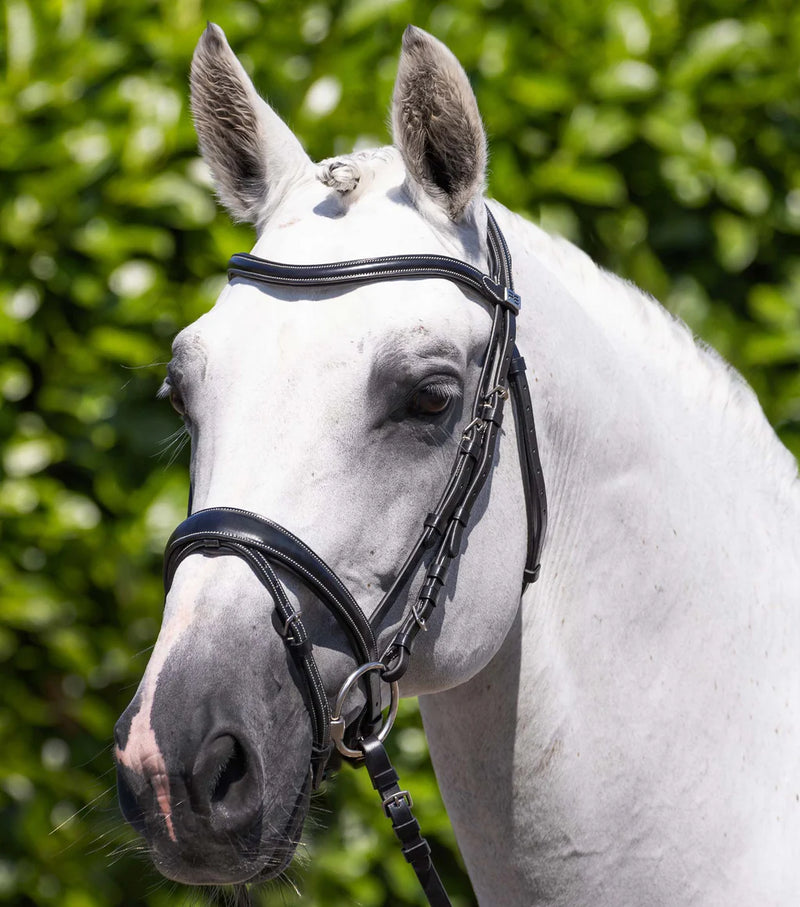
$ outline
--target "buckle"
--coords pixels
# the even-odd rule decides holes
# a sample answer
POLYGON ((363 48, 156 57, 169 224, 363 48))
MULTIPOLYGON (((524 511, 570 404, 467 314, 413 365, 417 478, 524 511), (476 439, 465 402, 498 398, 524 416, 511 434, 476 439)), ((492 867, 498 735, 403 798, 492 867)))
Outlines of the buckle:
POLYGON ((483 400, 489 401, 494 395, 498 395, 500 399, 505 400, 509 399, 509 389, 501 384, 498 384, 488 391, 484 396, 483 400))
POLYGON ((478 417, 476 417, 465 427, 462 433, 462 440, 468 442, 472 440, 474 436, 471 434, 474 428, 478 433, 484 428, 485 424, 484 420, 478 417))
POLYGON ((283 624, 281 633, 280 634, 284 639, 288 638, 291 626, 293 623, 301 618, 302 613, 299 609, 291 613, 283 624))
POLYGON ((405 801, 409 809, 413 809, 413 800, 410 794, 407 790, 399 790, 385 798, 382 802, 383 809, 387 817, 391 818, 389 811, 389 807, 405 801))

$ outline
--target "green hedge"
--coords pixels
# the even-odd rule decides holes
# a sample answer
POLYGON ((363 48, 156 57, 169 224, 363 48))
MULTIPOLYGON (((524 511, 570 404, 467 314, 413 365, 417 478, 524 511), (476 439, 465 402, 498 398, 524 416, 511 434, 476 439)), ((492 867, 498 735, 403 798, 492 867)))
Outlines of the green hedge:
MULTIPOLYGON (((74 906, 203 904, 196 894, 159 881, 115 809, 110 741, 113 722, 131 696, 157 632, 161 606, 160 554, 163 541, 182 515, 187 491, 187 453, 170 444, 176 419, 155 397, 173 334, 212 304, 230 252, 249 247, 249 230, 231 225, 216 208, 197 152, 186 99, 187 68, 206 18, 219 22, 260 86, 318 159, 365 142, 387 142, 384 128, 402 29, 410 20, 445 39, 470 72, 491 139, 491 192, 497 199, 575 240, 597 260, 653 292, 734 363, 754 385, 769 418, 794 454, 800 453, 800 89, 800 8, 789 0, 742 2, 667 0, 484 0, 435 5, 399 0, 298 3, 180 0, 5 0, 0 83, 0 395, 0 903, 74 906), (324 78, 335 106, 320 111, 312 93, 324 78)), ((311 904, 414 905, 422 902, 363 776, 348 770, 317 802, 318 827, 310 832, 304 868, 289 871, 311 904)), ((413 702, 408 704, 393 743, 458 904, 472 902, 429 768, 413 702)), ((289 883, 277 883, 253 899, 266 905, 293 901, 289 883)))

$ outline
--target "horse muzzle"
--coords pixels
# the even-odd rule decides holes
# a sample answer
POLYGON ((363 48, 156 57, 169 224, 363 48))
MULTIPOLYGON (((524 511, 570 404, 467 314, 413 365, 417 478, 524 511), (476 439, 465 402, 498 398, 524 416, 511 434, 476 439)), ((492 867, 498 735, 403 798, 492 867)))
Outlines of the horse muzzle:
POLYGON ((171 879, 191 884, 227 884, 277 874, 289 863, 297 845, 310 798, 311 730, 295 670, 269 625, 253 630, 253 613, 240 600, 231 605, 226 621, 213 613, 219 585, 212 580, 205 583, 191 623, 168 646, 145 677, 138 693, 115 727, 118 794, 123 816, 144 837, 158 870, 171 879))
POLYGON ((153 861, 161 873, 172 880, 188 884, 233 884, 277 875, 289 864, 298 844, 310 797, 311 776, 309 771, 295 794, 268 796, 263 768, 254 748, 231 734, 210 734, 192 761, 182 768, 164 774, 152 758, 140 771, 131 770, 118 756, 117 781, 119 801, 124 817, 147 841, 153 861))

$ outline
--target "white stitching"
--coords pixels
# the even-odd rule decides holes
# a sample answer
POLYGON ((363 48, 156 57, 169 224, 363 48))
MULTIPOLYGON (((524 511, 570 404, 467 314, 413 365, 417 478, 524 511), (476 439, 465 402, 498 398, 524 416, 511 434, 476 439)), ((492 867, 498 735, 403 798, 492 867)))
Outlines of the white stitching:
MULTIPOLYGON (((359 638, 367 651, 374 649, 376 644, 371 626, 358 605, 330 568, 306 545, 287 530, 270 520, 239 508, 219 507, 214 510, 239 514, 261 521, 283 532, 302 549, 334 579, 334 587, 345 593, 344 601, 350 602, 364 618, 363 628, 354 620, 349 610, 337 597, 330 594, 331 589, 310 571, 284 551, 273 547, 258 538, 252 538, 225 530, 218 529, 181 535, 168 553, 167 558, 170 565, 174 556, 180 555, 191 541, 222 537, 247 548, 252 547, 258 551, 274 555, 280 560, 293 565, 298 573, 310 580, 316 589, 322 592, 322 597, 335 605, 336 609, 352 629, 354 635, 359 638), (368 629, 368 635, 363 632, 364 628, 368 629)), ((204 512, 199 510, 193 516, 204 512)), ((186 552, 181 559, 190 553, 186 552)))

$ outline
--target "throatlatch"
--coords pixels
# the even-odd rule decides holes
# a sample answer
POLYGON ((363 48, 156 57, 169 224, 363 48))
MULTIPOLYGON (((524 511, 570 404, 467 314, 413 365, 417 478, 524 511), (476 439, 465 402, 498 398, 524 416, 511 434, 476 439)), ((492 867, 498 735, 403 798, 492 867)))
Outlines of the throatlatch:
POLYGON ((401 255, 315 265, 282 264, 247 254, 235 254, 229 262, 228 280, 244 279, 271 285, 316 286, 415 278, 446 278, 476 292, 492 305, 492 326, 471 415, 461 437, 450 476, 434 509, 424 518, 420 537, 369 621, 342 582, 317 554, 289 531, 262 516, 233 508, 210 508, 193 513, 172 533, 165 552, 164 581, 168 591, 178 564, 192 552, 238 556, 248 564, 275 602, 273 621, 303 679, 313 731, 311 766, 313 787, 320 784, 334 745, 345 758, 366 766, 407 859, 416 872, 432 907, 447 907, 451 904, 430 858, 430 850, 411 811, 412 797, 402 788, 383 746, 396 712, 399 680, 407 670, 415 639, 426 626, 443 593, 452 563, 458 556, 472 509, 491 471, 506 400, 512 399, 527 516, 528 543, 522 588, 537 579, 547 520, 547 506, 525 364, 515 345, 515 326, 522 302, 514 290, 510 252, 492 214, 486 208, 489 275, 458 259, 436 255, 401 255), (329 609, 348 637, 356 664, 331 710, 313 654, 313 646, 300 616, 276 573, 275 565, 292 573, 329 609), (380 658, 375 643, 382 624, 400 594, 424 563, 425 577, 419 592, 380 658), (365 705, 347 727, 342 713, 348 694, 357 682, 364 689, 365 705), (389 717, 382 727, 380 681, 390 684, 391 702, 389 717))

